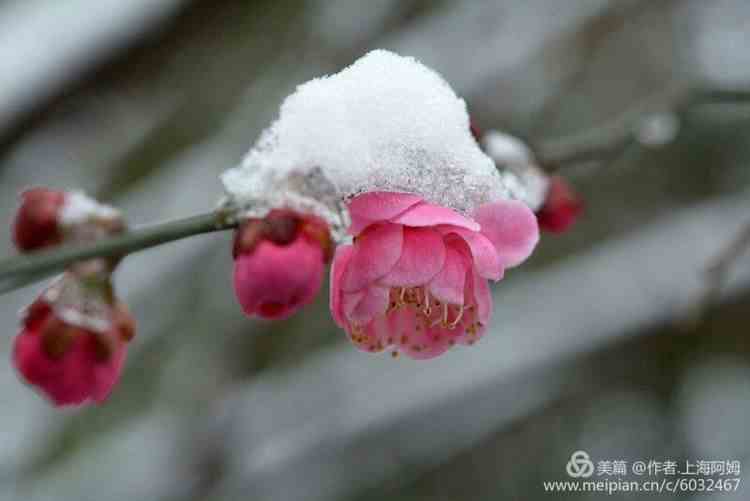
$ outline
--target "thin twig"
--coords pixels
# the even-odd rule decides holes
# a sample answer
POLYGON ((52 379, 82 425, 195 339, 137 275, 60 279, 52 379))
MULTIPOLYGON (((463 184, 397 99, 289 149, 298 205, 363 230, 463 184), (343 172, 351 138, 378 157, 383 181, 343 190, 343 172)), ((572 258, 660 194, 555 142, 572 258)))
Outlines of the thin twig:
POLYGON ((731 269, 736 262, 750 247, 750 220, 741 227, 735 236, 716 258, 710 263, 705 272, 707 287, 704 304, 709 306, 715 302, 729 278, 731 269))
POLYGON ((61 247, 6 259, 0 263, 0 293, 22 286, 29 282, 63 269, 72 262, 98 257, 107 257, 124 256, 134 252, 195 235, 229 229, 235 226, 220 211, 152 225, 128 231, 124 234, 96 241, 90 244, 61 247))
POLYGON ((560 156, 555 157, 549 156, 541 158, 540 162, 543 168, 549 173, 557 172, 578 165, 594 163, 599 167, 604 168, 615 162, 624 155, 627 150, 636 143, 635 138, 630 134, 619 137, 613 138, 611 144, 597 145, 593 145, 586 149, 560 153, 560 156))
POLYGON ((527 135, 533 140, 541 139, 548 126, 558 118, 564 101, 585 82, 591 62, 596 59, 599 52, 606 46, 605 44, 612 34, 620 31, 632 18, 642 14, 653 4, 643 0, 639 0, 628 4, 614 6, 581 30, 582 38, 585 44, 580 60, 576 68, 564 78, 556 93, 543 103, 539 111, 535 113, 531 128, 527 135))
POLYGON ((696 105, 707 104, 746 104, 750 103, 750 89, 737 89, 733 90, 729 89, 725 90, 717 89, 708 89, 704 90, 696 91, 693 97, 692 104, 696 105))
POLYGON ((539 145, 535 149, 541 165, 550 172, 562 170, 585 163, 594 162, 601 166, 606 166, 611 164, 632 146, 638 144, 636 137, 638 123, 651 112, 668 110, 681 117, 697 106, 724 104, 750 104, 750 90, 682 89, 671 89, 664 93, 660 93, 648 98, 608 123, 578 134, 574 138, 558 141, 553 144, 539 145))
POLYGON ((722 293, 730 276, 731 269, 745 252, 750 248, 750 221, 747 221, 721 251, 703 270, 705 280, 702 288, 699 292, 698 297, 690 304, 686 315, 678 321, 678 326, 687 331, 692 331, 705 322, 709 311, 719 302, 722 293))

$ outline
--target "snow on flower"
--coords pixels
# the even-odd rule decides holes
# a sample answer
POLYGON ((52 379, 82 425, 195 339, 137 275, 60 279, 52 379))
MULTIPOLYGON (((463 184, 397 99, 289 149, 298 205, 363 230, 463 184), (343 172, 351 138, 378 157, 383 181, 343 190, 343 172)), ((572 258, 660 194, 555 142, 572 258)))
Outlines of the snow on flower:
POLYGON ((531 149, 520 139, 509 134, 495 130, 488 130, 481 138, 481 145, 488 156, 492 158, 509 188, 516 198, 523 200, 533 211, 537 211, 543 205, 549 185, 548 177, 539 167, 531 149))
POLYGON ((60 215, 60 223, 64 226, 71 227, 93 221, 114 220, 120 219, 121 215, 120 211, 108 205, 102 204, 88 196, 81 191, 66 192, 66 201, 62 208, 60 215))
POLYGON ((450 208, 426 202, 422 197, 410 193, 372 192, 355 197, 349 205, 354 243, 337 248, 331 272, 331 309, 335 322, 347 331, 351 340, 363 351, 378 352, 392 348, 416 359, 426 359, 440 355, 455 344, 472 344, 482 336, 490 319, 492 307, 488 281, 501 279, 505 269, 520 264, 530 255, 539 238, 536 218, 529 208, 519 201, 502 200, 479 206, 471 219, 450 208))
POLYGON ((448 208, 468 216, 480 205, 512 196, 509 189, 490 158, 483 153, 469 132, 469 119, 464 101, 457 96, 440 75, 413 59, 382 50, 369 53, 341 72, 304 83, 282 103, 278 119, 264 133, 239 166, 224 173, 222 179, 227 195, 226 205, 238 209, 246 217, 262 217, 271 209, 286 207, 302 213, 316 214, 329 223, 336 237, 343 237, 349 222, 345 201, 361 193, 381 191, 412 193, 431 203, 448 208))
POLYGON ((245 313, 271 319, 287 318, 300 308, 312 302, 322 283, 325 264, 329 261, 332 245, 327 225, 321 220, 313 216, 303 216, 288 210, 273 210, 264 218, 245 221, 236 232, 233 252, 235 260, 233 278, 236 296, 245 313))
POLYGON ((316 249, 304 240, 281 246, 267 240, 258 244, 257 223, 280 209, 324 221, 337 241, 347 241, 347 232, 355 243, 338 248, 332 273, 332 310, 336 320, 359 346, 369 351, 380 351, 391 345, 418 359, 434 356, 456 343, 471 343, 482 335, 491 311, 487 279, 500 280, 505 269, 518 264, 530 254, 539 236, 536 220, 525 202, 526 188, 516 176, 500 170, 472 136, 466 105, 439 75, 414 59, 377 49, 338 73, 306 82, 283 102, 278 118, 261 136, 240 165, 221 175, 226 194, 221 207, 242 224, 237 241, 250 241, 249 252, 235 252, 235 289, 245 312, 281 318, 306 301, 316 282, 320 263, 316 249))
POLYGON ((80 242, 93 240, 103 235, 118 232, 125 228, 120 212, 112 207, 101 204, 79 191, 69 192, 40 187, 26 190, 21 195, 21 201, 13 223, 13 237, 16 247, 23 252, 28 252, 70 241, 80 242))

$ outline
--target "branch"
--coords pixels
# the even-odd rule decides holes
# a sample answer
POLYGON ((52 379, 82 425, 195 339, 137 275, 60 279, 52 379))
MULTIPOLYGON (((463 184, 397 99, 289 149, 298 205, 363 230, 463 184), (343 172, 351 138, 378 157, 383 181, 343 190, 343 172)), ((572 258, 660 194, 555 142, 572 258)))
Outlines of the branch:
POLYGON ((726 90, 714 89, 712 90, 703 90, 695 92, 693 99, 693 104, 697 105, 706 104, 750 104, 750 89, 726 90))
POLYGON ((692 325, 696 325, 704 318, 707 311, 717 303, 730 277, 730 273, 735 264, 750 247, 750 221, 747 221, 739 230, 734 237, 712 261, 705 269, 705 289, 700 300, 695 307, 695 311, 691 313, 689 320, 692 325))
POLYGON ((640 144, 636 137, 639 123, 651 113, 662 111, 674 113, 681 118, 697 106, 728 104, 733 105, 750 104, 750 89, 723 90, 713 89, 696 89, 675 89, 649 97, 610 122, 576 135, 574 139, 566 139, 550 144, 536 146, 535 150, 542 166, 549 172, 559 171, 585 163, 595 162, 601 167, 606 167, 615 161, 632 146, 636 146, 640 144))
POLYGON ((99 240, 90 244, 67 246, 15 257, 0 261, 0 293, 4 293, 63 269, 72 262, 99 257, 125 256, 134 252, 191 236, 234 228, 237 223, 230 222, 224 213, 216 212, 152 225, 128 231, 124 234, 99 240))
MULTIPOLYGON (((229 221, 224 212, 211 213, 154 225, 129 231, 124 234, 83 245, 68 246, 15 257, 0 262, 0 294, 26 285, 63 269, 72 262, 99 257, 126 256, 130 253, 194 235, 233 228, 236 224, 229 221)), ((580 135, 578 139, 562 141, 555 146, 536 149, 541 164, 547 171, 555 171, 589 162, 595 162, 602 168, 615 162, 633 146, 637 146, 636 125, 650 111, 668 108, 679 114, 696 105, 723 103, 738 104, 750 102, 750 90, 702 90, 672 91, 667 95, 654 96, 625 113, 608 125, 580 135)))
POLYGON ((584 46, 577 66, 562 81, 557 91, 543 103, 540 109, 534 115, 531 127, 527 135, 533 140, 541 139, 548 126, 558 118, 564 102, 569 96, 585 83, 591 62, 597 58, 600 51, 606 47, 606 43, 613 33, 617 33, 629 22, 641 15, 654 4, 645 0, 638 0, 627 4, 617 4, 606 10, 603 14, 588 22, 579 30, 584 46))

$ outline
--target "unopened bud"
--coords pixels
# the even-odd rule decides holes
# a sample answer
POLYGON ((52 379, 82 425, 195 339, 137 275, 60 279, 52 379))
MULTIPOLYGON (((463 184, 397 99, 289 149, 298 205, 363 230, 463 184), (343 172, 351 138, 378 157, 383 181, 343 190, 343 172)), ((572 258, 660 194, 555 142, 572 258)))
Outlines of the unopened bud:
POLYGON ((24 191, 21 195, 21 203, 17 211, 13 225, 13 237, 16 247, 22 251, 32 251, 61 243, 63 236, 59 222, 61 210, 65 202, 66 196, 65 192, 43 188, 34 188, 24 191))
POLYGON ((573 190, 565 179, 559 176, 552 176, 549 181, 549 187, 543 207, 537 213, 537 217, 540 228, 545 231, 553 233, 563 233, 574 223, 583 211, 584 205, 581 199, 573 190))
POLYGON ((77 336, 83 333, 83 331, 62 321, 52 314, 44 324, 40 332, 41 340, 41 345, 44 352, 51 360, 59 360, 66 354, 77 336))
POLYGON ((286 318, 303 306, 311 302, 321 286, 325 263, 330 259, 333 245, 328 227, 325 222, 311 215, 303 215, 284 209, 271 211, 264 219, 252 219, 242 224, 235 235, 233 254, 235 259, 234 270, 234 287, 239 302, 246 313, 274 319, 286 318))

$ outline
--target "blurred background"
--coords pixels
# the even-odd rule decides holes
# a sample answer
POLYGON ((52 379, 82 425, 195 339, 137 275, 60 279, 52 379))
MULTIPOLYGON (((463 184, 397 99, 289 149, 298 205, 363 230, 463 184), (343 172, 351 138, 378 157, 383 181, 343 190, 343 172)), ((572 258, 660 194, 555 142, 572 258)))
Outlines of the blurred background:
MULTIPOLYGON (((737 460, 745 462, 740 478, 750 483, 750 438, 745 431, 750 405, 750 251, 732 260, 719 300, 702 309, 707 268, 750 222, 750 104, 740 99, 727 103, 684 101, 689 90, 750 91, 750 3, 745 0, 327 0, 5 0, 0 3, 0 215, 9 222, 19 190, 32 184, 82 190, 124 209, 133 224, 196 214, 213 208, 221 192, 217 175, 237 162, 276 113, 281 100, 304 80, 341 69, 374 47, 417 57, 443 75, 466 101, 479 127, 504 129, 530 139, 542 158, 566 157, 605 144, 597 162, 567 162, 563 172, 586 200, 587 212, 575 228, 563 236, 545 236, 533 258, 495 287, 495 321, 480 344, 425 362, 364 355, 353 348, 329 318, 326 290, 303 314, 276 324, 244 319, 230 289, 231 233, 213 234, 180 241, 128 257, 117 273, 117 286, 140 322, 123 380, 105 407, 57 411, 18 380, 8 359, 18 311, 43 288, 39 283, 3 296, 0 305, 6 333, 0 340, 0 500, 378 500, 625 499, 625 495, 544 493, 542 481, 566 479, 565 465, 573 451, 583 449, 595 460, 737 460)), ((734 492, 663 494, 663 499, 748 499, 749 484, 734 492)), ((2 256, 14 255, 7 231, 0 233, 2 256)))

